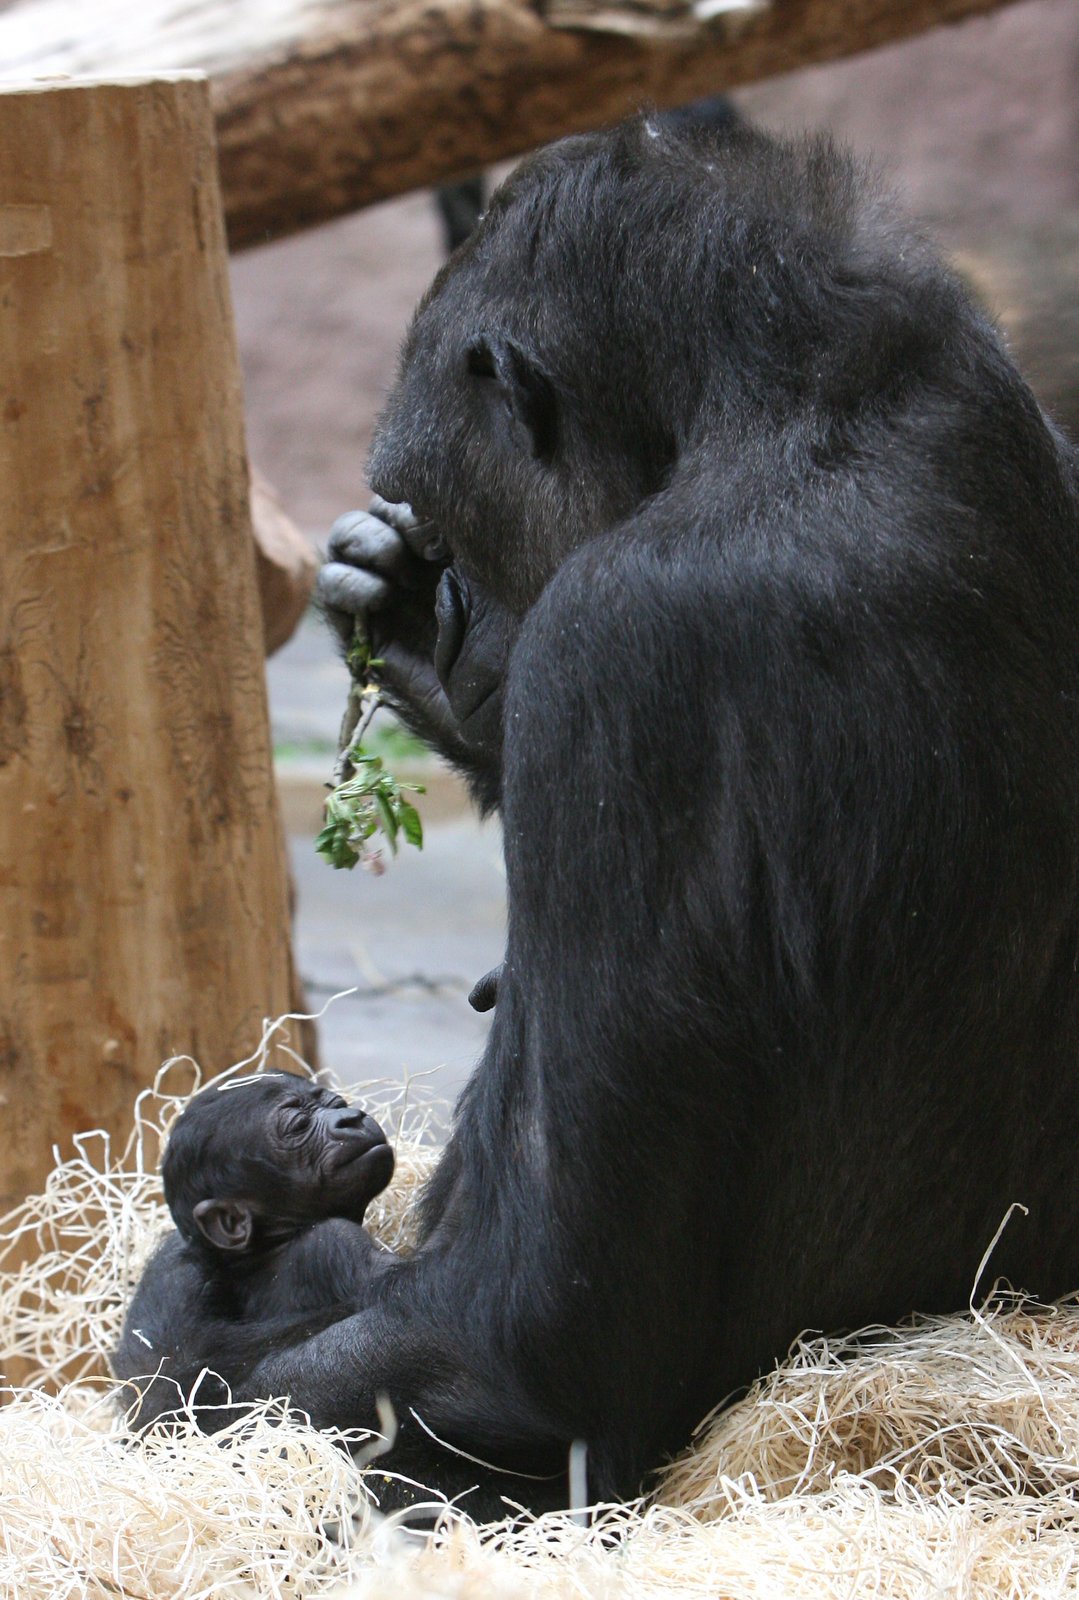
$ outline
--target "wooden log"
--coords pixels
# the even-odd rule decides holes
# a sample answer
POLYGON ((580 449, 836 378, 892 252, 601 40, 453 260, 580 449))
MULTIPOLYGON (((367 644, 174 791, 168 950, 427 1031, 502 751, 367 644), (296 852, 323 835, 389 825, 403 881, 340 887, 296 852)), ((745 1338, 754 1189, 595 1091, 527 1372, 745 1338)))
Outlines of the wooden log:
MULTIPOLYGON (((1006 0, 775 0, 744 11, 720 11, 712 21, 668 40, 551 26, 537 0, 280 0, 274 7, 237 6, 233 0, 150 0, 134 14, 117 0, 102 0, 73 26, 71 0, 25 0, 0 17, 0 63, 28 73, 143 69, 161 63, 205 66, 212 71, 229 242, 235 248, 260 243, 396 194, 483 167, 564 134, 608 124, 646 101, 662 108, 802 66, 855 53, 998 7, 1006 0)), ((615 23, 618 13, 641 9, 614 1, 600 9, 615 23)), ((708 0, 698 0, 697 14, 709 12, 708 0)))
POLYGON ((272 655, 291 638, 309 602, 318 570, 318 560, 313 545, 292 522, 274 488, 252 466, 251 471, 250 500, 265 655, 272 655))
POLYGON ((168 1055, 188 1051, 209 1071, 241 1058, 257 1043, 263 1018, 288 1011, 292 992, 286 873, 272 775, 241 404, 207 83, 189 75, 162 81, 57 85, 0 94, 0 672, 0 1206, 38 1188, 52 1163, 51 1146, 84 1129, 127 1130, 134 1098, 168 1055))

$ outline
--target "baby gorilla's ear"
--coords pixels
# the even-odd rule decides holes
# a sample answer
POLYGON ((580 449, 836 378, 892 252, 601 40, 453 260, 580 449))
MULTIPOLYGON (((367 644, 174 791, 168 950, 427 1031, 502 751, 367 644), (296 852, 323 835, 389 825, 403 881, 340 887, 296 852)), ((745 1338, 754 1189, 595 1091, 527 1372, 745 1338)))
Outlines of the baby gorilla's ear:
POLYGON ((192 1214, 196 1226, 205 1239, 216 1249, 234 1253, 244 1251, 250 1246, 254 1229, 254 1220, 251 1208, 240 1202, 210 1198, 199 1202, 194 1206, 192 1214))

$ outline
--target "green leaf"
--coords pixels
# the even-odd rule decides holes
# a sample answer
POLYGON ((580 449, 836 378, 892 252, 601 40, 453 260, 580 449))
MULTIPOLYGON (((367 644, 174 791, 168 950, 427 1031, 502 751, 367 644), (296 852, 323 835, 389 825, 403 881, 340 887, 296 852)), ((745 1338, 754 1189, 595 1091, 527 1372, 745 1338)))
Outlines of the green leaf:
POLYGON ((355 867, 360 858, 357 852, 350 847, 347 833, 334 823, 323 828, 315 842, 316 852, 338 869, 355 867))
POLYGON ((402 831, 407 842, 418 848, 422 849, 423 843, 423 831, 421 818, 415 807, 406 800, 401 800, 399 807, 399 818, 402 831))
POLYGON ((395 809, 385 794, 380 791, 375 793, 375 798, 384 831, 394 854, 397 854, 397 836, 399 829, 399 825, 395 809))
POLYGON ((337 827, 332 823, 327 823, 317 835, 314 842, 316 851, 320 854, 325 854, 331 846, 337 835, 337 827))
POLYGON ((366 753, 361 745, 356 745, 349 753, 349 759, 357 770, 357 779, 364 780, 364 786, 369 787, 381 774, 383 770, 383 759, 379 756, 366 753))
MULTIPOLYGON (((329 793, 325 805, 325 824, 314 842, 317 853, 337 868, 372 863, 378 858, 367 842, 382 832, 396 856, 400 834, 415 847, 422 847, 422 822, 414 807, 403 798, 403 790, 424 793, 422 784, 400 782, 385 767, 382 756, 366 751, 358 737, 346 753, 352 774, 329 793)), ((346 657, 353 678, 349 697, 361 702, 369 695, 378 696, 378 686, 368 681, 371 669, 383 663, 371 655, 370 645, 358 625, 346 657)), ((364 718, 363 710, 358 708, 358 720, 364 718)))

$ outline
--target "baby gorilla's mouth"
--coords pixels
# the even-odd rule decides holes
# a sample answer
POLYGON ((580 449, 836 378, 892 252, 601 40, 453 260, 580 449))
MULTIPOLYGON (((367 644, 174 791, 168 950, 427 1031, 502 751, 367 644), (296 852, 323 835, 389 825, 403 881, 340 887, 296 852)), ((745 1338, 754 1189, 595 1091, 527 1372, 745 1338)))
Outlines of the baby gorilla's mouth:
POLYGON ((334 1163, 334 1170, 337 1171, 354 1163, 365 1155, 382 1148, 389 1148, 386 1140, 381 1134, 370 1136, 361 1132, 341 1141, 341 1147, 334 1163))
POLYGON ((349 1176, 349 1187, 354 1196, 361 1196, 367 1201, 385 1189, 393 1174, 395 1162, 394 1153, 388 1143, 382 1141, 354 1154, 349 1155, 339 1171, 347 1167, 349 1176))
POLYGON ((358 1105, 349 1106, 337 1096, 337 1103, 324 1110, 325 1144, 322 1157, 320 1187, 322 1201, 355 1220, 361 1220, 363 1207, 389 1183, 394 1169, 394 1156, 381 1126, 358 1105))
POLYGON ((353 1200, 357 1198, 369 1199, 382 1190, 389 1182, 394 1170, 394 1155, 382 1129, 373 1119, 365 1116, 358 1124, 336 1130, 339 1148, 335 1155, 332 1170, 333 1181, 343 1181, 353 1200))

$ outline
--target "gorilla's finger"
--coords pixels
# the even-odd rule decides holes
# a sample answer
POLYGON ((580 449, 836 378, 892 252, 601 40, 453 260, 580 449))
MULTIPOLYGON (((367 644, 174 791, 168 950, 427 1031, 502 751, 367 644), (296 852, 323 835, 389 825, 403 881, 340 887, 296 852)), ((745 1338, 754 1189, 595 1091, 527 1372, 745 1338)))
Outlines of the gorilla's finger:
POLYGON ((369 513, 394 528, 402 535, 421 526, 421 521, 412 510, 411 506, 403 502, 391 502, 374 493, 369 504, 369 513))
POLYGON ((432 521, 419 524, 402 535, 411 550, 426 563, 444 563, 450 559, 449 548, 432 521))
POLYGON ((396 530, 412 553, 425 561, 438 562, 448 559, 448 550, 432 521, 419 519, 407 503, 389 503, 376 494, 370 504, 370 513, 396 530))
POLYGON ((317 597, 322 606, 330 611, 342 612, 354 616, 362 616, 385 605, 393 594, 392 586, 374 572, 336 561, 330 561, 320 569, 317 584, 317 597))
POLYGON ((407 568, 415 559, 397 531, 375 516, 363 511, 352 511, 337 519, 330 531, 327 550, 329 560, 369 569, 390 580, 400 581, 407 568))

